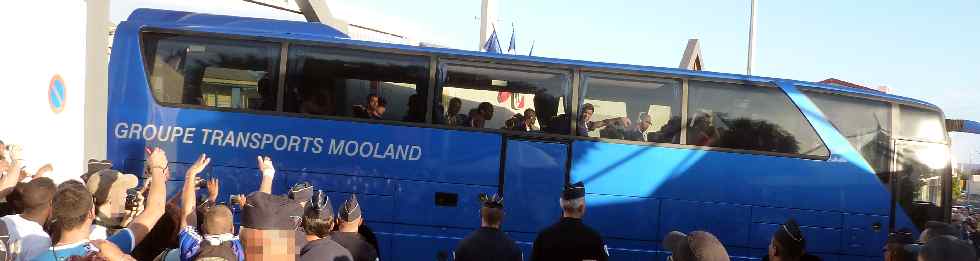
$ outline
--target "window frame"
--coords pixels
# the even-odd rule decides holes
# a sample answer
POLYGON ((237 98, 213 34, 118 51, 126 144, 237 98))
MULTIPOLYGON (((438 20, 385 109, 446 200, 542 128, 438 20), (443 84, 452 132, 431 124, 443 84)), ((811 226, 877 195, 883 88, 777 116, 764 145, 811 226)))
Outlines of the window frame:
MULTIPOLYGON (((279 84, 284 79, 281 70, 285 63, 285 58, 281 50, 286 43, 270 38, 250 37, 235 35, 216 34, 190 31, 150 28, 146 28, 139 32, 138 42, 142 68, 144 77, 146 81, 147 91, 152 100, 157 104, 165 107, 197 109, 227 112, 254 113, 264 114, 281 112, 282 104, 282 100, 283 86, 279 84), (202 38, 221 41, 245 41, 254 42, 260 44, 269 44, 277 46, 280 50, 278 58, 279 63, 275 68, 276 72, 267 72, 279 77, 276 81, 277 93, 275 110, 259 110, 247 108, 234 108, 178 103, 174 103, 161 101, 153 91, 153 87, 150 82, 151 76, 151 72, 150 68, 154 66, 147 55, 145 36, 148 34, 178 36, 202 38)), ((152 54, 156 54, 155 48, 152 54)))
POLYGON ((942 126, 945 137, 944 142, 938 142, 934 140, 922 139, 914 137, 904 136, 897 134, 897 129, 901 127, 901 123, 900 106, 907 106, 938 113, 944 121, 946 118, 944 111, 939 108, 916 103, 892 99, 888 99, 884 97, 847 92, 840 92, 823 89, 815 85, 801 84, 794 84, 798 89, 804 93, 809 92, 832 95, 838 95, 853 98, 862 99, 886 103, 891 106, 890 118, 891 122, 892 140, 899 140, 923 142, 944 144, 949 146, 950 142, 949 134, 944 123, 942 126))
MULTIPOLYGON (((433 55, 404 52, 399 52, 386 49, 358 48, 349 45, 335 44, 311 41, 298 41, 284 40, 283 55, 284 62, 280 69, 280 73, 283 77, 281 81, 279 100, 285 100, 286 78, 288 74, 288 58, 291 53, 289 47, 296 46, 302 48, 333 48, 342 49, 355 52, 365 52, 374 53, 382 55, 395 55, 421 57, 428 60, 424 66, 429 66, 427 76, 428 83, 424 85, 417 85, 415 89, 426 88, 425 93, 429 96, 431 96, 435 80, 432 65, 433 55)), ((412 122, 396 120, 387 120, 369 119, 347 116, 306 114, 298 112, 286 112, 281 105, 276 112, 280 115, 298 116, 304 118, 309 118, 357 122, 366 123, 378 123, 390 125, 395 125, 421 127, 428 127, 435 124, 430 123, 431 98, 427 97, 424 102, 426 113, 424 122, 412 122)))
MULTIPOLYGON (((484 133, 500 134, 505 137, 534 139, 544 141, 571 142, 578 140, 618 144, 636 145, 756 155, 773 156, 825 161, 830 157, 714 147, 696 146, 686 144, 687 128, 681 128, 681 144, 645 142, 575 136, 574 131, 577 121, 571 120, 570 132, 561 134, 545 133, 533 133, 508 130, 465 127, 455 127, 432 123, 432 109, 439 68, 446 62, 462 65, 473 65, 495 69, 564 74, 568 77, 570 102, 581 100, 580 88, 585 82, 585 75, 600 75, 619 78, 652 78, 681 81, 681 124, 686 127, 689 108, 689 84, 690 80, 748 85, 754 87, 776 88, 789 99, 788 95, 772 82, 707 77, 690 74, 648 71, 631 68, 589 67, 579 65, 545 61, 510 60, 506 58, 474 55, 443 53, 433 50, 417 50, 388 48, 382 44, 347 39, 327 40, 290 39, 264 36, 252 36, 227 33, 195 31, 183 29, 145 27, 140 30, 138 39, 144 75, 146 82, 146 90, 157 105, 165 107, 289 117, 399 126, 415 127, 450 130, 460 130, 484 133), (352 118, 337 116, 315 115, 282 111, 286 72, 283 68, 288 66, 289 47, 293 45, 327 48, 339 48, 369 52, 424 57, 429 60, 429 83, 426 87, 429 95, 426 100, 426 122, 409 122, 352 118), (277 111, 250 110, 212 107, 197 105, 162 103, 152 94, 144 49, 144 37, 145 33, 157 33, 232 40, 254 41, 277 44, 281 49, 279 61, 277 111)), ((576 120, 581 104, 570 104, 570 111, 566 112, 576 120)), ((827 91, 811 86, 795 84, 801 90, 806 89, 837 94, 838 92, 827 91)), ((931 110, 936 109, 915 104, 907 104, 931 110)), ((809 120, 800 110, 801 115, 810 124, 809 120)), ((879 99, 886 102, 897 103, 891 100, 879 99)), ((799 111, 799 106, 790 101, 799 111)), ((817 136, 823 143, 823 137, 817 136)))
POLYGON ((677 103, 679 107, 681 120, 680 141, 679 143, 669 143, 642 141, 636 141, 586 136, 577 136, 574 129, 570 135, 588 140, 611 142, 640 145, 650 145, 663 147, 676 146, 687 146, 684 148, 694 148, 698 146, 688 146, 685 139, 686 135, 686 119, 687 109, 686 107, 687 79, 675 77, 665 77, 641 75, 630 75, 600 72, 582 72, 580 78, 580 84, 576 87, 578 95, 578 102, 573 106, 577 107, 574 123, 577 124, 578 114, 587 97, 588 84, 589 78, 594 78, 618 81, 624 81, 648 83, 658 83, 658 81, 677 81, 680 93, 677 103))
MULTIPOLYGON (((567 91, 566 96, 566 114, 572 115, 572 109, 577 106, 568 103, 576 92, 573 77, 576 73, 570 70, 566 70, 554 68, 526 66, 514 64, 496 62, 493 60, 481 60, 461 59, 453 57, 437 57, 438 66, 434 71, 438 75, 440 70, 448 66, 458 66, 485 69, 534 73, 556 74, 565 76, 567 91)), ((431 115, 429 115, 429 124, 433 126, 440 126, 445 129, 449 129, 490 132, 495 133, 500 133, 510 137, 524 137, 543 138, 553 140, 566 140, 571 136, 571 133, 524 132, 514 130, 494 128, 481 128, 461 126, 450 126, 442 124, 431 123, 431 115)), ((443 88, 442 83, 438 81, 443 79, 437 79, 436 88, 430 89, 434 100, 436 95, 441 98, 443 88)), ((432 114, 431 107, 428 112, 432 114)))
MULTIPOLYGON (((774 89, 793 107, 800 117, 810 129, 819 142, 822 147, 827 151, 827 155, 813 155, 794 153, 771 152, 754 150, 726 148, 710 146, 705 146, 687 145, 685 139, 685 145, 693 147, 704 148, 712 148, 709 150, 732 150, 740 152, 747 152, 755 154, 761 154, 782 156, 827 161, 833 154, 826 142, 810 121, 810 120, 795 101, 775 82, 738 81, 734 80, 729 81, 698 78, 692 78, 686 81, 684 86, 685 90, 684 94, 686 102, 685 107, 685 117, 690 116, 690 108, 691 98, 689 94, 690 88, 690 80, 704 82, 718 83, 741 86, 749 88, 769 88, 774 89)), ((687 131, 688 119, 686 118, 683 121, 684 138, 686 138, 687 131)))

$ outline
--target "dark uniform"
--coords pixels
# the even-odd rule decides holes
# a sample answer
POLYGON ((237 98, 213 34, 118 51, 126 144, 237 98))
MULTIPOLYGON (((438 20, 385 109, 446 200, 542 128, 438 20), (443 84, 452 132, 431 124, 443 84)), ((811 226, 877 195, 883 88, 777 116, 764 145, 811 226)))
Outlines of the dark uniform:
POLYGON ((541 231, 535 240, 533 245, 532 260, 536 261, 553 260, 559 261, 564 260, 608 260, 608 251, 599 233, 584 224, 581 219, 569 218, 562 218, 559 222, 541 231))
MULTIPOLYGON (((567 261, 596 260, 603 261, 608 260, 608 250, 599 233, 583 223, 581 219, 563 217, 560 221, 542 230, 534 241, 531 260, 538 261, 567 261)), ((566 187, 561 197, 566 200, 573 200, 585 197, 584 183, 580 182, 566 187)))
POLYGON ((470 234, 459 243, 454 252, 454 259, 458 261, 482 260, 493 261, 514 260, 518 261, 523 260, 522 252, 512 239, 503 232, 495 228, 482 227, 470 234))
POLYGON ((349 251, 355 261, 374 261, 378 260, 378 255, 376 249, 359 234, 355 232, 344 232, 336 231, 331 233, 331 239, 349 251))
POLYGON ((300 251, 300 258, 297 260, 304 261, 352 261, 354 260, 350 252, 345 248, 333 240, 329 237, 307 242, 300 251))
MULTIPOLYGON (((356 261, 376 261, 379 259, 378 250, 363 236, 357 232, 349 232, 333 231, 330 236, 333 240, 348 250, 356 261)), ((350 198, 346 200, 339 210, 338 220, 341 222, 354 222, 362 219, 360 206, 355 195, 352 194, 350 198)))

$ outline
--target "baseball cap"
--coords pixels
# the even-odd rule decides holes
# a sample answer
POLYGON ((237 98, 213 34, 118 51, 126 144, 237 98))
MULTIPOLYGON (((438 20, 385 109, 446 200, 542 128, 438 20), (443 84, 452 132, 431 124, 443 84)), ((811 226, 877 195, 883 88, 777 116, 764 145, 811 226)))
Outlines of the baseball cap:
POLYGON ((106 203, 109 199, 109 195, 124 195, 128 189, 135 188, 138 184, 138 179, 135 175, 122 173, 118 171, 110 169, 103 169, 90 175, 86 182, 86 186, 89 192, 94 196, 96 206, 106 203))
POLYGON ((263 192, 254 192, 246 196, 246 204, 242 210, 241 225, 247 228, 263 230, 291 230, 296 228, 297 222, 302 216, 303 210, 297 202, 284 196, 270 194, 263 192))
POLYGON ((83 181, 87 179, 92 175, 98 172, 107 169, 111 169, 112 165, 111 161, 107 160, 103 160, 89 159, 87 163, 87 169, 85 173, 81 177, 83 181))

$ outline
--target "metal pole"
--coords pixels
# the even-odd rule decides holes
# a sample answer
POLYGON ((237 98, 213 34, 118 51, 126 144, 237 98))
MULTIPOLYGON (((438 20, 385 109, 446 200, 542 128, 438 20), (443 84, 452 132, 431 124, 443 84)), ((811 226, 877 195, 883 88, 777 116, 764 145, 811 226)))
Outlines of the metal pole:
POLYGON ((756 29, 756 0, 751 0, 751 7, 750 22, 749 35, 748 54, 746 72, 747 75, 752 75, 752 69, 754 61, 754 56, 756 29))

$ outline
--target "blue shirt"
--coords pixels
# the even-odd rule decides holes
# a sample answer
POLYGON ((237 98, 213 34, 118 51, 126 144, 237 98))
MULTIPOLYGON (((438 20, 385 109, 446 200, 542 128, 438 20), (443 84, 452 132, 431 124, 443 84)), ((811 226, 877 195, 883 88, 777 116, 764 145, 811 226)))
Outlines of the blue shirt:
MULTIPOLYGON (((85 256, 92 252, 98 252, 98 249, 96 248, 87 241, 84 241, 71 244, 51 247, 46 251, 37 256, 34 260, 39 261, 64 261, 73 256, 85 256)), ((131 231, 127 228, 119 231, 105 240, 109 241, 119 247, 123 252, 128 254, 131 253, 135 245, 135 240, 131 231)))
MULTIPOLYGON (((203 237, 198 233, 194 227, 188 226, 182 229, 179 234, 178 237, 180 253, 180 261, 192 261, 196 255, 200 252, 200 248, 203 237)), ((235 253, 238 258, 238 261, 244 261, 244 255, 242 246, 239 239, 236 236, 232 241, 232 246, 235 253)))

